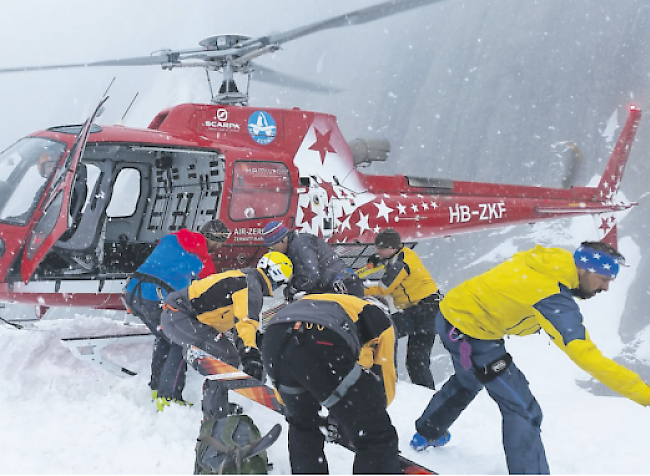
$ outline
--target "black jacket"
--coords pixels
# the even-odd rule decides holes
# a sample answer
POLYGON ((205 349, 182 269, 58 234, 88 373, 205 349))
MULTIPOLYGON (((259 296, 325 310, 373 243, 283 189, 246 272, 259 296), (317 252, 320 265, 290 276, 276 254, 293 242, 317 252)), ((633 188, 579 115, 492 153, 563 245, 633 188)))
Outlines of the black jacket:
POLYGON ((293 263, 293 276, 290 284, 299 291, 304 291, 308 293, 332 292, 332 284, 336 277, 348 268, 345 263, 324 240, 314 235, 306 233, 298 233, 294 231, 288 235, 287 255, 293 263))

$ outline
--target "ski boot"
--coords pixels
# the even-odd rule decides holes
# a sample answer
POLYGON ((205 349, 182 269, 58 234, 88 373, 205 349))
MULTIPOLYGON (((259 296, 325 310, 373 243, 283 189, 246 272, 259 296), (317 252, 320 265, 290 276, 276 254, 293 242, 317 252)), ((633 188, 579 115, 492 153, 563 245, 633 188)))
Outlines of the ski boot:
POLYGON ((168 406, 172 403, 182 406, 188 406, 190 407, 194 405, 181 399, 175 399, 164 397, 158 397, 155 399, 157 410, 158 412, 162 412, 168 406))
POLYGON ((441 447, 447 444, 450 440, 451 436, 447 430, 444 435, 439 438, 435 440, 429 440, 420 434, 416 432, 412 439, 410 443, 411 448, 417 451, 423 451, 430 447, 441 447))

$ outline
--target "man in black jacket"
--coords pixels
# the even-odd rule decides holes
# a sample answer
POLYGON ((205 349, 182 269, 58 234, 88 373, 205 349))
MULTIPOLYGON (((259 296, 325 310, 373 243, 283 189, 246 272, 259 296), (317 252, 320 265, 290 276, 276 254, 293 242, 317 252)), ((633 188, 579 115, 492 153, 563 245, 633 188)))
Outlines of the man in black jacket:
POLYGON ((363 282, 359 278, 334 251, 324 240, 312 234, 291 232, 280 222, 271 222, 264 227, 263 234, 265 245, 272 250, 287 255, 293 264, 293 276, 285 292, 288 300, 292 300, 295 293, 304 292, 308 294, 319 293, 329 293, 348 294, 363 298, 364 292, 363 282))

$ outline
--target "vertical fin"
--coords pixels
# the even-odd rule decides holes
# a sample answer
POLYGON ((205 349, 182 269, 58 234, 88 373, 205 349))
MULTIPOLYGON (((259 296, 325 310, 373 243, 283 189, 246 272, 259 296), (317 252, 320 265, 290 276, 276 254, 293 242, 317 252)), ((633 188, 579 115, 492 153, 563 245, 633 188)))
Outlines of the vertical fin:
POLYGON ((618 191, 628 158, 641 116, 641 109, 634 105, 629 106, 629 115, 605 169, 598 186, 598 190, 602 201, 607 202, 611 201, 618 191))

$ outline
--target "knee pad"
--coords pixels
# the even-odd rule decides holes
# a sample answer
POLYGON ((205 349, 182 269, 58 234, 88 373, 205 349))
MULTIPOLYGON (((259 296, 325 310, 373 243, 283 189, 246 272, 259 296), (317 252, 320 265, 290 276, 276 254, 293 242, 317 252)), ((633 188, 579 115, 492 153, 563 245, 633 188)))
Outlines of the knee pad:
POLYGON ((476 369, 475 374, 476 378, 482 383, 484 384, 493 380, 506 370, 511 364, 513 359, 509 353, 507 353, 483 367, 476 369))

